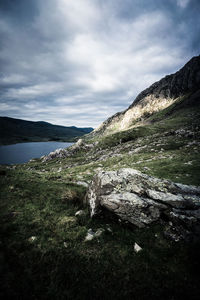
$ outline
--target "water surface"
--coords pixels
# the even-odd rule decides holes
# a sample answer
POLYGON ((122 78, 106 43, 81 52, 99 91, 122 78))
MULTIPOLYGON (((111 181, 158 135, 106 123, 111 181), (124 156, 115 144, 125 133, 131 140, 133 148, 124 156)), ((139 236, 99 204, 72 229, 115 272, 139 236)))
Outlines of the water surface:
POLYGON ((46 155, 55 150, 59 148, 66 148, 73 144, 74 143, 62 142, 56 142, 52 141, 50 142, 34 142, 24 143, 14 144, 10 145, 0 146, 0 164, 18 164, 27 162, 31 159, 36 158, 38 158, 44 155, 46 155))

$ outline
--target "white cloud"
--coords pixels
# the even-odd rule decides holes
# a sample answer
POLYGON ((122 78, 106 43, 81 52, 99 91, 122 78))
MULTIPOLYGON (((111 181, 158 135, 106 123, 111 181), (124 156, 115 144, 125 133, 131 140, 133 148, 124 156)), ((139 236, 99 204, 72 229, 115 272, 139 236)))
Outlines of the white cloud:
POLYGON ((2 113, 3 114, 5 113, 3 112, 10 111, 14 111, 18 110, 19 107, 18 106, 14 106, 7 103, 0 103, 0 110, 2 113))
MULTIPOLYGON (((191 54, 187 47, 189 40, 184 34, 187 27, 184 22, 177 26, 176 20, 163 9, 143 9, 128 17, 120 17, 121 6, 128 6, 129 1, 69 0, 50 0, 46 1, 39 1, 39 12, 27 26, 14 26, 7 18, 1 20, 1 30, 5 39, 0 53, 0 57, 4 63, 1 68, 0 83, 4 88, 1 92, 0 100, 5 104, 5 100, 9 102, 7 109, 9 114, 9 107, 18 107, 15 115, 12 109, 12 116, 40 120, 44 120, 65 125, 80 125, 84 126, 91 125, 96 126, 108 117, 120 110, 125 109, 139 92, 166 74, 174 72, 190 58, 191 54)), ((177 0, 177 4, 184 9, 190 0, 177 0)))
POLYGON ((190 1, 191 0, 177 0, 177 5, 182 8, 186 8, 190 1))
POLYGON ((24 82, 25 84, 28 80, 29 79, 25 76, 20 74, 11 74, 6 76, 5 76, 1 78, 0 79, 0 83, 7 84, 18 84, 24 82))
POLYGON ((17 88, 11 88, 5 93, 4 97, 10 99, 34 99, 37 97, 49 96, 47 95, 60 91, 58 92, 62 92, 63 87, 61 83, 49 82, 45 84, 40 84, 36 85, 23 87, 17 88))

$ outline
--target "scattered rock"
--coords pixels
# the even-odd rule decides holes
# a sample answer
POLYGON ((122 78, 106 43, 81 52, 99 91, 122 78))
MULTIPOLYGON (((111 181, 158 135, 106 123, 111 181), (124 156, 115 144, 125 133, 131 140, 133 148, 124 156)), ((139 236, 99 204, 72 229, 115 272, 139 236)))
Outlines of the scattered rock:
POLYGON ((37 237, 36 236, 32 236, 27 240, 32 243, 36 241, 37 239, 37 237))
POLYGON ((88 187, 88 183, 87 183, 83 181, 77 181, 76 183, 77 185, 81 185, 87 187, 88 187))
POLYGON ((179 129, 175 131, 175 133, 177 136, 186 137, 192 137, 196 134, 190 130, 188 130, 181 128, 183 129, 179 129))
POLYGON ((57 158, 63 158, 67 157, 69 153, 68 150, 64 149, 58 149, 54 151, 49 153, 47 156, 43 156, 42 162, 44 162, 57 158))
POLYGON ((123 221, 127 222, 127 221, 141 228, 155 222, 159 223, 172 222, 172 227, 175 227, 181 239, 190 232, 193 233, 194 229, 200 222, 200 187, 185 185, 176 183, 166 180, 162 180, 142 173, 133 169, 128 168, 115 171, 102 171, 95 175, 87 193, 86 199, 90 207, 91 217, 102 213, 104 208, 110 211, 123 221))
POLYGON ((68 245, 65 241, 63 244, 65 248, 68 248, 68 245))
POLYGON ((142 249, 135 241, 134 247, 134 251, 137 253, 141 251, 142 249))
POLYGON ((68 148, 66 149, 58 149, 52 152, 45 156, 42 156, 42 162, 44 162, 57 158, 64 158, 72 156, 78 152, 80 150, 89 150, 93 148, 94 146, 94 144, 87 144, 81 139, 80 138, 77 142, 68 148))
POLYGON ((86 236, 85 241, 90 241, 92 240, 96 237, 100 237, 105 230, 101 228, 100 228, 95 232, 91 229, 89 229, 86 236))
POLYGON ((101 228, 97 230, 95 234, 95 237, 100 237, 104 231, 105 230, 101 228))
POLYGON ((143 169, 146 171, 152 170, 148 167, 144 167, 143 169))
POLYGON ((194 163, 191 161, 184 163, 184 165, 192 165, 194 163))
POLYGON ((85 216, 86 214, 84 210, 80 210, 76 212, 75 215, 77 217, 85 216))
POLYGON ((111 233, 113 233, 113 231, 109 225, 107 225, 106 230, 111 233))
POLYGON ((85 241, 89 241, 93 240, 93 239, 95 236, 95 232, 92 231, 92 229, 89 229, 85 238, 85 241))

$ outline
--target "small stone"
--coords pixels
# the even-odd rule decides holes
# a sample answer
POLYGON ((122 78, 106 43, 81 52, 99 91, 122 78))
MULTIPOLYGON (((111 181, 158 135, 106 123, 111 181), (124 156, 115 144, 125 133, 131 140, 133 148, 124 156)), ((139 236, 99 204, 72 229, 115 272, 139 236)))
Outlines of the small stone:
POLYGON ((37 237, 36 236, 32 236, 27 240, 32 243, 37 240, 37 237))
POLYGON ((83 216, 85 215, 85 211, 84 210, 80 210, 76 212, 75 215, 76 217, 83 216))
POLYGON ((151 169, 147 167, 144 167, 144 170, 148 170, 147 171, 151 169))
POLYGON ((65 241, 63 244, 66 249, 68 246, 68 245, 65 241))
POLYGON ((107 230, 108 231, 111 233, 113 232, 111 228, 109 227, 106 228, 107 230))
POLYGON ((77 181, 76 183, 77 185, 81 185, 87 187, 88 187, 88 183, 81 181, 77 181))
POLYGON ((95 234, 95 237, 97 237, 101 236, 104 231, 105 230, 101 228, 97 230, 95 234))
POLYGON ((134 251, 137 253, 141 251, 142 249, 135 241, 134 247, 134 251))
POLYGON ((89 229, 87 233, 87 235, 85 239, 85 241, 89 241, 93 240, 94 236, 95 238, 95 233, 91 230, 93 229, 89 229))
POLYGON ((95 232, 91 229, 88 230, 87 235, 85 239, 85 241, 90 241, 94 239, 96 237, 100 237, 105 230, 101 228, 100 228, 95 232))

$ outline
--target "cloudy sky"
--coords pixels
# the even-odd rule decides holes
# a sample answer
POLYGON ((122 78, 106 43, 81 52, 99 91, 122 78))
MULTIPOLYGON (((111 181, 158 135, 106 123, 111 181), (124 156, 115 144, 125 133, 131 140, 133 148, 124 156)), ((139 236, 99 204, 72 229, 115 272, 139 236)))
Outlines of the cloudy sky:
POLYGON ((36 121, 41 120, 55 124, 84 127, 89 126, 96 127, 108 117, 119 111, 126 109, 133 101, 137 94, 145 88, 165 75, 175 72, 187 62, 192 56, 200 54, 200 0, 195 0, 0 0, 0 115, 36 121))

